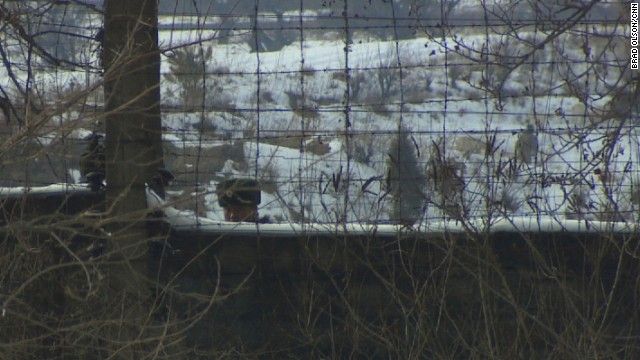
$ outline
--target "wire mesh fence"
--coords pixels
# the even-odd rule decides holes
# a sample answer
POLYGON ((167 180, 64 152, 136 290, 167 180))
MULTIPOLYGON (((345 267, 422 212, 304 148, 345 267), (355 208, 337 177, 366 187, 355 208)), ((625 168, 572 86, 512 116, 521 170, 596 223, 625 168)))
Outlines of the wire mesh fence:
MULTIPOLYGON (((638 188, 638 75, 629 68, 629 31, 628 2, 548 3, 455 1, 371 2, 275 2, 256 1, 160 3, 159 36, 162 54, 161 83, 165 164, 176 176, 168 201, 214 220, 223 218, 214 193, 215 183, 230 177, 251 177, 261 181, 264 199, 259 210, 276 221, 355 222, 403 222, 495 216, 550 216, 569 219, 635 221, 640 203, 638 188)), ((82 181, 77 160, 87 143, 82 139, 92 131, 104 131, 100 60, 102 17, 99 2, 31 3, 2 5, 25 19, 27 36, 17 30, 3 33, 2 56, 5 64, 2 96, 10 101, 4 114, 3 138, 10 139, 27 131, 29 138, 18 143, 4 141, 1 182, 8 186, 82 181), (29 124, 41 119, 45 124, 28 134, 29 124)))

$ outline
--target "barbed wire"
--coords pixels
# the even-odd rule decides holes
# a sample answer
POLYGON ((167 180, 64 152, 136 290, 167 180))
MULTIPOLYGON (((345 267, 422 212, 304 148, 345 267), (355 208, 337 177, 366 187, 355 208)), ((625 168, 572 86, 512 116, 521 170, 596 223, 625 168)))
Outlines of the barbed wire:
MULTIPOLYGON (((193 188, 232 176, 247 176, 278 184, 281 199, 314 217, 329 204, 347 214, 357 201, 389 202, 389 145, 394 137, 409 135, 418 154, 414 163, 425 172, 418 176, 432 194, 422 195, 424 206, 447 207, 435 200, 441 167, 451 167, 450 181, 461 181, 463 194, 456 194, 459 205, 480 199, 488 207, 490 194, 520 186, 523 204, 534 199, 562 213, 575 186, 588 186, 599 206, 587 205, 584 212, 598 217, 610 212, 633 214, 638 205, 606 211, 612 190, 632 194, 637 188, 638 169, 637 110, 631 106, 627 114, 611 114, 611 105, 595 103, 615 93, 599 69, 623 69, 628 65, 616 57, 603 56, 607 49, 589 48, 589 38, 626 38, 621 18, 584 17, 567 35, 584 38, 582 52, 574 51, 570 57, 538 56, 527 58, 500 38, 521 30, 548 34, 559 25, 559 20, 515 18, 509 23, 485 12, 444 25, 437 22, 445 16, 375 16, 363 19, 344 2, 344 9, 331 15, 325 12, 307 13, 301 1, 297 13, 265 14, 256 0, 252 13, 240 14, 203 11, 193 15, 161 14, 160 32, 171 32, 171 43, 162 44, 168 62, 177 51, 188 51, 191 44, 201 48, 223 46, 231 39, 239 39, 235 45, 254 46, 255 64, 241 68, 218 54, 192 68, 165 67, 161 74, 164 88, 175 92, 163 100, 165 157, 176 166, 177 188, 193 188), (297 57, 287 66, 266 66, 259 31, 291 35, 284 43, 297 45, 297 57), (570 78, 536 79, 547 70, 554 77, 561 66, 595 72, 590 81, 604 84, 602 89, 579 94, 570 78), (328 42, 319 35, 334 31, 333 45, 344 48, 340 66, 309 62, 314 41, 328 42), (534 124, 541 148, 531 164, 520 164, 516 140, 527 131, 527 121, 534 124), (495 70, 511 76, 514 63, 530 68, 530 82, 519 82, 520 88, 503 93, 495 70), (366 60, 349 56, 352 46, 385 41, 391 55, 371 52, 366 60), (416 98, 411 84, 417 70, 429 73, 417 81, 430 88, 416 98), (423 40, 422 52, 405 52, 401 42, 423 40), (198 78, 191 94, 180 88, 180 78, 198 78), (479 79, 461 79, 459 73, 475 66, 479 79), (355 89, 356 85, 381 93, 363 98, 355 89), (399 35, 399 30, 421 31, 424 37, 399 35), (339 94, 323 100, 318 88, 339 94), (475 46, 461 41, 470 35, 479 41, 475 46), (173 41, 186 31, 196 37, 173 41), (534 104, 520 110, 516 102, 534 104), (242 88, 239 78, 253 85, 242 88), (546 106, 537 105, 536 99, 546 100, 546 106), (439 157, 434 146, 447 155, 439 157), (236 150, 215 151, 226 146, 236 150), (462 37, 450 38, 458 30, 462 37), (208 99, 216 92, 217 102, 208 99), (443 83, 431 84, 438 77, 443 83), (241 94, 247 99, 232 99, 241 94), (336 173, 345 176, 335 181, 336 173), (513 102, 505 109, 503 102, 513 102), (457 119, 473 119, 465 123, 457 119)), ((39 26, 59 35, 48 40, 59 47, 72 36, 84 42, 76 47, 92 53, 99 44, 93 36, 101 29, 93 17, 88 27, 66 21, 71 17, 80 18, 88 14, 87 9, 65 8, 63 12, 54 7, 49 16, 62 22, 40 21, 39 26)), ((73 163, 84 143, 80 134, 57 134, 57 124, 39 128, 40 148, 65 144, 61 151, 49 151, 44 156, 65 159, 64 178, 74 169, 73 163)), ((37 62, 29 65, 32 72, 54 73, 63 91, 70 75, 53 63, 37 62)), ((77 112, 76 118, 91 118, 104 111, 99 100, 70 111, 77 112)), ((84 74, 99 78, 98 66, 75 70, 78 79, 84 74)), ((5 66, 20 67, 24 65, 20 60, 7 59, 5 66)), ((416 180, 414 176, 398 175, 395 179, 401 182, 416 180)), ((96 53, 85 56, 88 63, 98 64, 96 53)), ((16 178, 0 176, 0 183, 16 182, 16 178)), ((11 128, 0 129, 0 136, 9 137, 11 128)), ((29 185, 47 184, 31 177, 29 185)))

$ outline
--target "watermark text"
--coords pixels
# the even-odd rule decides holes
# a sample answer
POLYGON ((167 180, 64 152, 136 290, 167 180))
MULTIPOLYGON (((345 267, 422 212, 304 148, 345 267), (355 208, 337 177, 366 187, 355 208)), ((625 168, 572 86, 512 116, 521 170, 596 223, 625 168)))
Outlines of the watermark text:
POLYGON ((639 63, 639 56, 638 21, 638 3, 633 1, 630 5, 630 65, 631 69, 638 69, 639 63))

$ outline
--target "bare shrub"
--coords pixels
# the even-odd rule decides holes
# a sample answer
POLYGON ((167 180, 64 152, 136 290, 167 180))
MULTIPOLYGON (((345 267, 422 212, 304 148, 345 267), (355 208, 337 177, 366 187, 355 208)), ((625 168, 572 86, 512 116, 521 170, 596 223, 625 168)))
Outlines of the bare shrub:
POLYGON ((175 50, 168 58, 171 74, 166 76, 167 81, 180 85, 180 96, 184 105, 188 107, 193 107, 202 104, 204 97, 204 88, 205 78, 208 71, 208 63, 210 63, 212 58, 212 48, 208 47, 206 50, 200 46, 194 46, 175 50))
POLYGON ((391 218, 401 223, 412 224, 420 218, 422 214, 422 209, 425 198, 423 193, 424 185, 424 175, 418 161, 417 155, 414 150, 414 144, 410 139, 407 130, 401 129, 391 143, 388 150, 387 171, 387 182, 390 192, 393 197, 393 208, 391 218))
POLYGON ((363 95, 364 91, 367 86, 367 75, 361 71, 356 72, 351 72, 349 79, 350 95, 352 99, 360 99, 363 95))
POLYGON ((437 196, 431 198, 430 202, 434 204, 448 216, 456 219, 460 219, 466 217, 468 212, 464 197, 465 184, 464 175, 465 165, 451 158, 446 156, 444 139, 441 138, 432 142, 430 156, 426 174, 427 178, 432 185, 437 196))
POLYGON ((371 165, 372 159, 376 151, 376 146, 373 137, 369 135, 364 135, 356 137, 351 143, 352 147, 350 153, 354 160, 360 163, 371 165))

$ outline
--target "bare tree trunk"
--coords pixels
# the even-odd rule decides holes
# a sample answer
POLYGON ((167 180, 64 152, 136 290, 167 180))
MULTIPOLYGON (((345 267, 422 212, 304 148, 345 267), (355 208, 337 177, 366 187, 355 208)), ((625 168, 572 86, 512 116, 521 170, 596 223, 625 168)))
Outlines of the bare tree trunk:
POLYGON ((113 220, 112 235, 110 251, 114 254, 114 264, 109 268, 110 282, 114 289, 114 296, 122 296, 130 306, 129 315, 123 313, 123 318, 131 320, 131 332, 119 336, 136 336, 137 328, 145 318, 143 303, 150 295, 146 261, 148 232, 146 226, 146 207, 145 184, 149 182, 163 163, 161 136, 160 97, 159 83, 160 69, 160 57, 158 49, 157 4, 155 0, 134 1, 126 0, 107 0, 105 4, 104 63, 105 68, 106 150, 107 209, 113 220))

